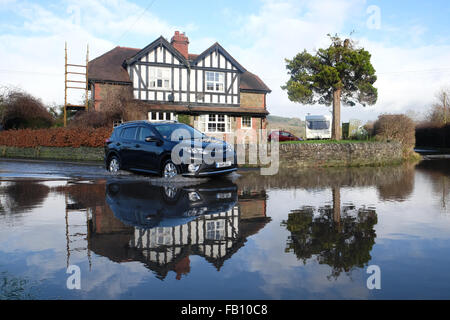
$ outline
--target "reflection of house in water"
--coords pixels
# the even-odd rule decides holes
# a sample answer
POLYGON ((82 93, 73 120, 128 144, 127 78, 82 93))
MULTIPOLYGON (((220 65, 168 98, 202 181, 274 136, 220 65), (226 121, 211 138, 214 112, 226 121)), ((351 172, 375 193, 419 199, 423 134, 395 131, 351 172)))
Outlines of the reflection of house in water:
POLYGON ((184 270, 188 273, 189 260, 188 255, 198 255, 203 257, 214 265, 218 270, 222 266, 225 260, 227 259, 240 248, 245 240, 239 232, 240 216, 239 208, 237 205, 224 212, 207 215, 203 215, 194 220, 182 225, 142 229, 136 228, 133 235, 129 246, 142 252, 146 264, 160 275, 168 273, 167 266, 174 270, 179 269, 180 265, 184 265, 184 270))
POLYGON ((89 225, 88 245, 90 250, 99 255, 105 256, 114 262, 141 261, 147 267, 155 272, 160 279, 164 279, 170 271, 174 271, 178 280, 182 275, 190 272, 190 255, 202 256, 219 270, 227 260, 245 244, 247 238, 261 230, 270 219, 266 217, 265 205, 266 197, 265 192, 249 193, 238 192, 236 185, 227 180, 218 180, 207 184, 179 188, 175 186, 171 188, 151 185, 147 182, 129 183, 119 182, 109 183, 106 188, 106 204, 92 206, 92 215, 89 225))

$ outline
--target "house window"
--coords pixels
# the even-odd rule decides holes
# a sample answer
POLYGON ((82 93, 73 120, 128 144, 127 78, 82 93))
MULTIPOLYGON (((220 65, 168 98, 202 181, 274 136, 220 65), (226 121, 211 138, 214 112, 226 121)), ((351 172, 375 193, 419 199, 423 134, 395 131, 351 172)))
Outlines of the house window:
POLYGON ((206 239, 213 240, 223 240, 225 236, 225 224, 223 220, 219 220, 217 221, 207 221, 206 224, 206 239))
POLYGON ((171 75, 170 69, 166 68, 150 68, 149 71, 149 80, 150 88, 170 89, 170 85, 171 75))
POLYGON ((198 129, 203 132, 213 133, 216 132, 222 132, 224 133, 231 132, 231 119, 228 115, 214 114, 210 114, 206 115, 201 115, 199 118, 199 124, 198 129))
POLYGON ((173 241, 172 232, 171 228, 158 227, 151 230, 150 239, 150 244, 154 246, 167 245, 172 245, 173 241))
POLYGON ((220 92, 224 92, 224 73, 220 72, 206 72, 206 91, 220 92))
POLYGON ((251 129, 252 127, 252 117, 247 116, 243 116, 241 119, 241 127, 245 129, 251 129))
POLYGON ((176 121, 178 120, 178 116, 175 113, 171 112, 166 112, 152 111, 148 113, 148 117, 149 121, 153 122, 164 121, 176 121))

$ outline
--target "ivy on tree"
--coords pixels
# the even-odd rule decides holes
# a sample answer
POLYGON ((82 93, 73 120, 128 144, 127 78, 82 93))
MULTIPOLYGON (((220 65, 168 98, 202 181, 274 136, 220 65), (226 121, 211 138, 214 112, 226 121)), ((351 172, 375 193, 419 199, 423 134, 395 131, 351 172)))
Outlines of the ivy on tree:
POLYGON ((331 40, 331 45, 325 49, 319 49, 314 56, 305 50, 297 55, 291 60, 285 59, 290 78, 282 89, 287 90, 288 98, 292 101, 310 105, 314 104, 333 105, 332 139, 341 141, 340 118, 340 105, 341 101, 346 105, 353 106, 359 103, 364 106, 376 104, 377 98, 377 90, 373 85, 377 79, 374 68, 370 62, 371 54, 362 48, 357 48, 353 40, 349 39, 342 40, 337 36, 328 35, 331 40))

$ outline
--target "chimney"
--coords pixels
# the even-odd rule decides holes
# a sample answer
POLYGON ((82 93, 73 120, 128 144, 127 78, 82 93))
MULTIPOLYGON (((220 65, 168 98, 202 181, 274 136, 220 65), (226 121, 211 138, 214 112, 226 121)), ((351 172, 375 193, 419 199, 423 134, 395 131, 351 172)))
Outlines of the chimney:
POLYGON ((187 59, 188 59, 188 46, 189 42, 187 37, 186 37, 184 32, 180 33, 179 31, 175 31, 175 33, 171 40, 171 45, 176 49, 187 59))

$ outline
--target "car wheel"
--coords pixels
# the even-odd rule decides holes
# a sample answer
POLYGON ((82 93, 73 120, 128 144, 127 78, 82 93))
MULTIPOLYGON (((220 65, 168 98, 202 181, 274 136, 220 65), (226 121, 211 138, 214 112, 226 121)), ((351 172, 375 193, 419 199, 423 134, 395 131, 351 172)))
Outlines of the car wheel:
POLYGON ((121 166, 120 161, 117 156, 112 156, 108 164, 108 168, 107 168, 109 172, 116 173, 119 171, 121 166))
POLYGON ((179 171, 177 167, 171 160, 167 160, 164 164, 162 170, 162 177, 167 178, 171 178, 177 176, 179 173, 179 171))

